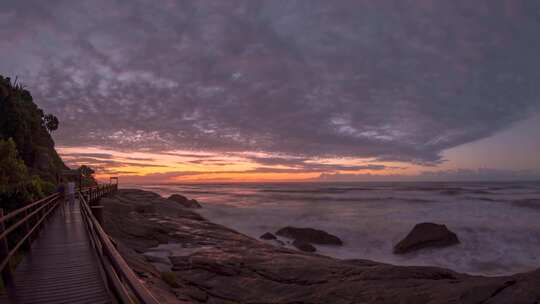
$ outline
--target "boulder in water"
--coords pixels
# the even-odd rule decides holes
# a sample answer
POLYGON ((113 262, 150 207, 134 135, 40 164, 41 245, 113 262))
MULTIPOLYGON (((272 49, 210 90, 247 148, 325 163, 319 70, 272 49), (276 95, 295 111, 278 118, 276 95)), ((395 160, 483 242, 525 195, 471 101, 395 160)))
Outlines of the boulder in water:
POLYGON ((194 199, 189 199, 186 197, 182 195, 178 194, 174 194, 170 196, 169 196, 168 200, 174 201, 186 208, 196 208, 194 209, 202 208, 202 206, 194 199))
POLYGON ((316 249, 312 244, 305 242, 297 240, 296 240, 291 244, 294 246, 298 249, 305 252, 316 252, 316 249))
POLYGON ((276 232, 277 235, 308 243, 326 245, 338 245, 340 246, 344 244, 341 239, 324 231, 311 228, 302 228, 292 227, 288 226, 281 229, 276 232))
POLYGON ((260 236, 261 239, 266 240, 276 240, 277 238, 276 236, 271 233, 267 232, 260 236))
POLYGON ((394 246, 393 252, 396 254, 402 254, 428 247, 444 247, 453 245, 459 243, 459 239, 455 233, 451 231, 444 225, 432 223, 420 223, 415 226, 404 239, 394 246))

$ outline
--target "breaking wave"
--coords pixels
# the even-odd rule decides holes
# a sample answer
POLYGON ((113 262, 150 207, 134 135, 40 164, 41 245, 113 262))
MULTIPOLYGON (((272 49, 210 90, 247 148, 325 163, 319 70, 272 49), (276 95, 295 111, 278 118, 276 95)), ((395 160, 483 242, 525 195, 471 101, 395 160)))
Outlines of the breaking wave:
POLYGON ((540 183, 336 183, 331 184, 315 183, 262 184, 146 185, 138 187, 167 196, 173 193, 180 193, 198 200, 203 204, 202 215, 215 222, 228 226, 253 237, 257 237, 266 232, 273 232, 287 225, 318 228, 339 236, 346 244, 342 247, 332 247, 318 246, 318 252, 342 259, 367 259, 401 265, 419 265, 443 267, 466 273, 488 275, 505 275, 540 268, 540 183), (392 254, 392 246, 406 235, 416 223, 429 221, 444 224, 457 233, 461 243, 456 246, 439 249, 428 249, 402 256, 392 254))

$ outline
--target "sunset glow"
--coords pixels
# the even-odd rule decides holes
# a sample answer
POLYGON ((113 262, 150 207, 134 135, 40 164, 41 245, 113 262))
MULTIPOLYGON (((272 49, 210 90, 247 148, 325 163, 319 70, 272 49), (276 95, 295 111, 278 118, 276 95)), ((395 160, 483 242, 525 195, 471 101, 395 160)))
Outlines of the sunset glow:
POLYGON ((487 179, 530 178, 536 176, 540 166, 533 151, 540 149, 540 143, 528 140, 534 135, 534 126, 540 123, 540 116, 536 115, 506 131, 479 142, 450 149, 444 152, 444 161, 436 165, 389 161, 378 161, 374 158, 335 157, 331 158, 308 158, 299 156, 256 152, 228 152, 224 153, 184 150, 149 151, 145 152, 92 147, 58 147, 59 152, 68 165, 73 166, 88 165, 95 169, 99 180, 106 181, 112 176, 120 176, 124 182, 139 183, 193 183, 210 182, 313 181, 381 181, 458 179, 487 179), (520 157, 511 158, 507 155, 518 153, 520 157), (516 147, 528 147, 517 151, 516 147), (505 145, 510 140, 514 145, 505 145))
POLYGON ((74 166, 87 165, 97 170, 96 177, 104 181, 113 176, 120 176, 126 182, 136 182, 140 183, 149 182, 218 182, 297 181, 317 180, 324 173, 385 175, 409 173, 411 169, 406 169, 397 163, 390 163, 374 162, 368 159, 338 158, 330 158, 305 161, 300 159, 298 163, 292 163, 281 156, 273 156, 262 153, 237 153, 217 154, 188 151, 166 151, 159 153, 139 152, 129 153, 91 147, 59 147, 58 150, 68 165, 74 166), (275 166, 258 162, 265 159, 277 160, 275 166), (278 164, 282 159, 289 165, 278 164))
POLYGON ((535 5, 509 1, 457 5, 422 1, 409 5, 380 1, 319 2, 307 5, 296 1, 286 4, 279 1, 241 2, 168 1, 166 5, 92 3, 71 1, 39 6, 43 16, 38 19, 17 2, 8 2, 0 14, 5 25, 0 34, 7 43, 0 52, 9 60, 0 61, 0 69, 7 75, 17 76, 46 113, 56 114, 61 125, 51 136, 70 165, 86 164, 94 168, 101 181, 114 174, 133 182, 280 181, 474 180, 494 180, 539 179, 540 167, 536 154, 540 147, 537 131, 540 127, 537 54, 537 18, 531 17, 535 5))

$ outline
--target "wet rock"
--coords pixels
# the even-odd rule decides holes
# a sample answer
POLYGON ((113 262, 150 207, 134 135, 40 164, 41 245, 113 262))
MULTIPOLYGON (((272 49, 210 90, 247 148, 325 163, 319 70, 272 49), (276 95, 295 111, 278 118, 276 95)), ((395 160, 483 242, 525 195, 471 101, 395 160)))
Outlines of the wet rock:
POLYGON ((271 233, 267 232, 260 236, 261 239, 266 240, 273 240, 277 239, 277 237, 271 233))
POLYGON ((166 271, 161 273, 161 279, 171 287, 173 288, 177 288, 180 287, 177 281, 176 273, 170 271, 166 271))
POLYGON ((311 228, 302 228, 292 227, 288 226, 277 231, 276 233, 277 235, 308 243, 326 245, 338 245, 340 246, 344 244, 341 239, 324 231, 311 228))
POLYGON ((305 252, 316 252, 316 248, 311 244, 302 241, 296 240, 291 244, 294 246, 298 249, 305 252))
POLYGON ((103 199, 106 231, 117 241, 122 254, 135 272, 148 274, 142 279, 161 303, 206 303, 218 304, 241 303, 308 303, 319 304, 334 303, 338 304, 353 303, 379 304, 404 303, 426 304, 439 303, 482 303, 499 304, 514 303, 521 304, 536 303, 540 297, 540 269, 532 272, 502 277, 490 277, 472 276, 436 267, 397 266, 365 260, 341 260, 277 246, 255 239, 204 219, 194 219, 195 212, 162 198, 132 190, 120 190, 112 197, 103 199), (160 249, 171 251, 169 259, 178 284, 175 288, 163 281, 160 274, 137 249, 142 248, 147 253, 159 239, 160 249), (151 217, 145 214, 133 212, 134 206, 151 203, 156 206, 156 212, 151 217), (163 234, 159 232, 164 223, 174 228, 174 234, 163 234))
POLYGON ((415 226, 404 239, 394 246, 394 254, 402 254, 421 249, 431 247, 444 247, 454 245, 459 243, 459 239, 455 233, 451 231, 444 225, 432 223, 420 223, 415 226))
POLYGON ((192 299, 203 303, 207 302, 208 298, 208 294, 204 291, 194 287, 190 287, 192 288, 185 288, 183 291, 183 293, 190 297, 192 299))
POLYGON ((278 239, 274 240, 273 239, 274 244, 278 246, 285 246, 285 242, 282 241, 278 239))
POLYGON ((174 194, 170 196, 169 196, 168 200, 170 200, 174 201, 183 206, 187 208, 196 208, 194 209, 202 208, 202 206, 194 199, 189 199, 186 197, 182 195, 178 194, 174 194))
POLYGON ((164 251, 150 251, 143 254, 148 261, 152 263, 170 264, 169 255, 170 254, 164 251))
POLYGON ((141 206, 136 206, 135 211, 139 213, 154 213, 155 211, 155 206, 149 205, 139 205, 141 206))

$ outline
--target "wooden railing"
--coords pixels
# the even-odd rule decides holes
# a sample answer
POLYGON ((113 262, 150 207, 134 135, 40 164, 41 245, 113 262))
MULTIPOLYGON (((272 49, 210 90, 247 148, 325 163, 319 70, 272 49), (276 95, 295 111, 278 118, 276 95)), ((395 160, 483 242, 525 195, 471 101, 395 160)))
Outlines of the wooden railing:
MULTIPOLYGON (((96 251, 105 274, 109 288, 118 299, 119 303, 159 304, 159 303, 144 286, 117 250, 110 238, 106 233, 101 225, 101 207, 98 202, 101 197, 117 190, 117 184, 112 184, 80 189, 78 193, 80 200, 81 212, 93 247, 96 251)), ((60 193, 56 193, 4 215, 3 209, 0 209, 0 270, 4 284, 9 285, 13 280, 12 262, 22 248, 29 249, 32 241, 49 216, 63 200, 60 193)))
POLYGON ((110 185, 86 189, 79 192, 81 207, 81 213, 85 222, 87 230, 90 236, 92 245, 96 251, 105 274, 107 278, 107 282, 110 290, 114 292, 120 303, 130 303, 157 304, 159 303, 146 288, 137 277, 117 250, 110 238, 101 226, 101 207, 98 202, 100 197, 106 194, 117 190, 117 184, 110 185))
POLYGON ((33 238, 38 230, 42 227, 44 222, 54 209, 58 206, 61 199, 60 194, 56 193, 42 199, 15 210, 5 215, 3 209, 0 209, 0 269, 4 285, 10 284, 12 280, 12 267, 11 263, 13 259, 22 248, 29 249, 33 238))

